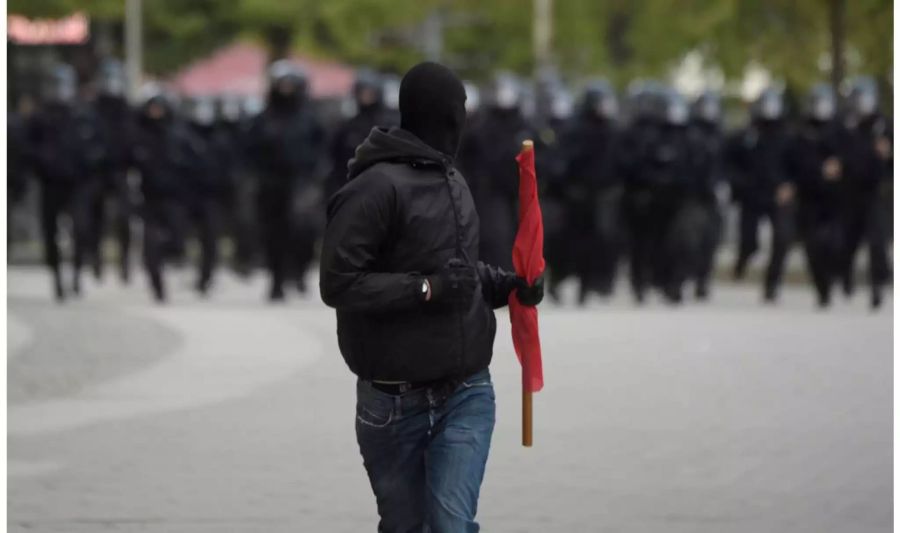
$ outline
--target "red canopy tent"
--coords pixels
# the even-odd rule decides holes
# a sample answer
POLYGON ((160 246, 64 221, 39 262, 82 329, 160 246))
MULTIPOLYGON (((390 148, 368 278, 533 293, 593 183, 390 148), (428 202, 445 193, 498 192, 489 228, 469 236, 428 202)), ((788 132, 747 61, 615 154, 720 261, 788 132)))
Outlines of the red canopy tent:
MULTIPOLYGON (((169 84, 174 90, 189 96, 212 96, 222 94, 229 94, 253 96, 262 96, 266 90, 265 72, 269 57, 263 48, 251 43, 239 42, 222 48, 208 57, 188 65, 171 78, 169 84)), ((310 81, 310 93, 313 98, 338 98, 349 94, 355 77, 354 68, 344 64, 294 55, 290 58, 307 71, 310 81)))

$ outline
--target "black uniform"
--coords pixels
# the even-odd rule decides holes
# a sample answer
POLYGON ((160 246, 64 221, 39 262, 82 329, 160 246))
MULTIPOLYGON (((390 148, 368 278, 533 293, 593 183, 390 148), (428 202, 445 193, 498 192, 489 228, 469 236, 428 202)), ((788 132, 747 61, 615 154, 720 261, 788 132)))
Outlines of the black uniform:
POLYGON ((660 288, 667 300, 673 303, 680 303, 682 286, 690 274, 690 259, 695 256, 696 233, 684 216, 683 209, 688 192, 691 160, 690 147, 686 132, 687 108, 680 96, 672 90, 653 95, 656 117, 643 117, 631 126, 623 150, 627 155, 628 167, 625 186, 625 209, 630 231, 630 269, 632 288, 636 299, 640 302, 644 300, 646 289, 652 284, 660 288))
MULTIPOLYGON (((619 155, 620 133, 615 122, 615 95, 606 84, 588 87, 583 102, 561 142, 565 165, 558 191, 549 190, 551 198, 560 195, 563 199, 566 218, 565 230, 558 240, 562 254, 558 264, 562 275, 572 272, 581 280, 579 299, 582 304, 591 290, 597 290, 602 296, 611 294, 619 259, 624 243, 624 233, 621 207, 623 191, 623 172, 619 155)), ((561 276, 553 275, 557 281, 561 276)))
POLYGON ((60 66, 53 71, 49 99, 29 120, 27 139, 32 167, 41 184, 41 198, 40 205, 42 233, 46 262, 51 270, 56 298, 61 301, 65 296, 61 273, 61 260, 58 240, 59 226, 62 215, 69 215, 72 224, 73 242, 73 293, 80 294, 80 271, 90 246, 90 208, 98 186, 94 177, 94 124, 88 111, 75 105, 75 72, 70 66, 60 66))
POLYGON ((128 181, 129 154, 135 133, 134 114, 123 97, 108 93, 101 93, 95 101, 93 114, 97 127, 97 141, 101 155, 98 167, 99 179, 102 186, 102 194, 97 196, 93 209, 92 239, 91 246, 95 250, 97 275, 101 274, 102 264, 99 251, 106 219, 105 212, 105 199, 110 198, 114 201, 115 211, 114 222, 116 239, 119 243, 120 255, 120 278, 127 283, 130 276, 131 218, 135 210, 134 195, 128 181))
POLYGON ((558 300, 557 287, 562 280, 572 273, 571 262, 568 255, 570 248, 567 241, 568 222, 565 192, 567 159, 564 147, 566 130, 570 127, 569 121, 558 118, 550 118, 539 129, 540 154, 535 160, 544 231, 544 255, 552 275, 549 282, 550 295, 558 300))
POLYGON ((200 248, 200 256, 198 277, 195 288, 202 295, 207 294, 211 284, 214 271, 218 263, 218 239, 222 223, 222 214, 226 207, 230 186, 233 180, 231 173, 235 170, 234 153, 228 140, 220 131, 216 122, 215 101, 209 98, 198 98, 194 103, 190 118, 190 127, 194 143, 198 151, 197 172, 188 177, 186 203, 188 219, 200 248))
POLYGON ((820 307, 829 305, 831 286, 838 278, 843 249, 843 232, 841 204, 842 183, 842 160, 840 151, 843 138, 837 123, 832 120, 821 121, 808 118, 799 128, 790 150, 791 175, 796 185, 798 210, 797 215, 798 229, 807 257, 809 270, 815 286, 820 307), (832 169, 826 170, 826 165, 833 165, 832 169))
POLYGON ((764 294, 767 301, 774 301, 781 282, 786 256, 794 239, 795 227, 795 206, 791 196, 792 188, 787 166, 787 154, 790 138, 788 127, 782 116, 780 96, 765 93, 756 104, 752 123, 729 139, 726 149, 726 163, 729 168, 733 196, 740 206, 739 248, 734 277, 743 278, 748 260, 758 249, 758 227, 762 218, 769 218, 773 229, 773 240, 769 264, 765 275, 764 294), (776 103, 767 104, 769 98, 779 98, 776 103), (774 112, 761 112, 770 106, 774 112))
POLYGON ((171 106, 163 95, 157 95, 149 99, 141 108, 135 139, 130 155, 132 165, 140 172, 140 188, 142 195, 141 212, 144 224, 143 241, 143 260, 149 276, 154 297, 159 301, 164 301, 167 295, 161 271, 166 260, 179 259, 183 256, 185 235, 188 222, 192 178, 203 173, 202 148, 184 125, 174 119, 171 106))
POLYGON ((396 116, 392 113, 388 114, 383 103, 382 85, 380 80, 372 73, 365 71, 358 74, 353 90, 357 111, 355 115, 345 121, 339 126, 331 140, 329 153, 331 165, 330 173, 326 184, 325 195, 328 199, 341 187, 347 182, 347 164, 353 157, 356 149, 367 137, 373 128, 377 126, 389 127, 395 125, 396 116))
POLYGON ((224 185, 223 209, 221 213, 223 226, 230 236, 233 244, 232 267, 239 276, 248 276, 256 265, 259 239, 256 210, 256 182, 246 149, 248 130, 252 120, 246 113, 238 97, 224 96, 218 102, 216 127, 213 136, 216 155, 221 155, 224 185))
POLYGON ((299 71, 285 63, 278 62, 271 67, 272 86, 266 110, 256 118, 248 133, 248 153, 258 173, 258 206, 267 266, 271 274, 270 300, 284 299, 283 285, 289 274, 295 275, 300 291, 305 291, 305 274, 313 258, 314 243, 318 233, 317 218, 322 198, 320 185, 315 178, 324 136, 322 127, 306 102, 306 79, 299 71))
POLYGON ((718 95, 708 92, 700 96, 694 103, 691 123, 688 132, 692 159, 690 175, 691 184, 688 193, 688 208, 696 219, 699 231, 698 256, 693 259, 692 275, 696 282, 696 296, 700 299, 707 299, 709 291, 709 279, 715 266, 716 251, 721 239, 723 218, 719 203, 720 192, 726 181, 722 163, 722 154, 724 139, 720 123, 721 116, 718 95))
POLYGON ((13 230, 12 217, 13 209, 23 201, 27 193, 29 180, 32 173, 32 161, 29 155, 31 151, 28 144, 28 124, 25 118, 16 112, 9 112, 7 118, 7 247, 16 239, 13 230))
MULTIPOLYGON (((463 149, 469 162, 464 163, 471 173, 468 179, 481 221, 480 255, 486 262, 512 270, 512 249, 517 226, 518 170, 515 158, 521 149, 522 140, 537 137, 519 108, 521 96, 513 80, 502 78, 498 85, 509 85, 500 92, 512 91, 512 100, 497 103, 496 93, 490 104, 470 126, 465 143, 473 143, 463 149)), ((495 87, 495 93, 501 90, 495 87)))
POLYGON ((892 125, 890 120, 878 111, 878 94, 873 79, 862 78, 854 81, 849 100, 851 106, 844 146, 843 201, 845 236, 844 234, 844 255, 841 267, 841 274, 845 292, 851 294, 854 288, 853 269, 856 255, 863 242, 868 248, 869 278, 872 292, 871 299, 873 307, 881 306, 883 286, 891 280, 887 252, 891 223, 893 157, 892 152, 892 125))

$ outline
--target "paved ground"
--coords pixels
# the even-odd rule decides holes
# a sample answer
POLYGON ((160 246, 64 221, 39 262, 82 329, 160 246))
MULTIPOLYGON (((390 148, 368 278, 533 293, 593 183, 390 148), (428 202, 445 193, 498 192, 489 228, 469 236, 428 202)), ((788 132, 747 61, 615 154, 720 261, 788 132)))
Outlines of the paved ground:
MULTIPOLYGON (((546 305, 541 316, 547 386, 535 399, 535 448, 520 447, 518 373, 503 313, 492 369, 497 387, 498 421, 479 514, 484 530, 503 532, 888 532, 892 524, 892 308, 875 315, 868 311, 862 295, 827 312, 815 311, 807 289, 789 289, 780 307, 762 307, 756 288, 718 287, 714 303, 674 309, 656 303, 639 310, 624 295, 611 304, 592 303, 587 310, 546 305)), ((8 523, 11 531, 84 532, 106 531, 205 532, 373 531, 377 516, 353 436, 353 380, 337 352, 333 316, 314 296, 278 307, 263 305, 263 279, 246 284, 227 277, 208 301, 190 294, 188 273, 174 273, 175 299, 167 308, 151 305, 142 283, 128 290, 111 281, 101 286, 88 285, 85 299, 57 307, 49 301, 49 284, 42 270, 14 269, 9 272, 8 331, 8 523)))

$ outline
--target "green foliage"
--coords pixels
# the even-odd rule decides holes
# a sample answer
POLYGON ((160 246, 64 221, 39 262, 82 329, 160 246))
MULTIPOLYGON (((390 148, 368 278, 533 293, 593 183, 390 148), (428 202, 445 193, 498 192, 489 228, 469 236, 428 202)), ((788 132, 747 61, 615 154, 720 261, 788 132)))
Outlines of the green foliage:
POLYGON ((206 55, 235 38, 241 26, 229 17, 230 3, 217 0, 144 0, 144 9, 145 67, 150 73, 163 74, 171 72, 193 59, 206 55))
POLYGON ((56 18, 63 17, 77 11, 84 12, 95 19, 104 20, 117 20, 123 17, 125 0, 7 0, 7 13, 14 13, 36 18, 56 18))
MULTIPOLYGON (((293 51, 399 71, 424 58, 424 21, 430 14, 439 13, 444 25, 443 58, 465 76, 478 79, 501 67, 527 75, 535 68, 532 51, 532 2, 521 0, 144 0, 147 69, 155 73, 167 73, 238 37, 255 39, 266 44, 275 57, 293 51)), ((749 62, 757 62, 798 88, 826 78, 831 39, 827 0, 558 0, 554 2, 554 57, 561 71, 575 78, 602 74, 621 85, 635 76, 663 76, 689 50, 700 50, 708 64, 719 66, 729 78, 739 77, 749 62)), ((888 80, 893 60, 892 39, 892 0, 846 0, 846 42, 848 74, 867 72, 888 80)), ((79 9, 100 20, 121 21, 125 0, 9 0, 8 11, 35 17, 57 17, 79 9)))

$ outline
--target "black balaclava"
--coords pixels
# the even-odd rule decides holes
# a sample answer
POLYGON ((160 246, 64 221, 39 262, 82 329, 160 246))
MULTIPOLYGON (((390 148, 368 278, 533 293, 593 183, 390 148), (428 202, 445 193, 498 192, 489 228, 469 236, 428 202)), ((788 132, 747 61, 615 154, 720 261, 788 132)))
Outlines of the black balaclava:
POLYGON ((455 157, 460 143, 466 115, 465 105, 466 95, 462 82, 451 70, 439 64, 431 62, 423 62, 411 68, 402 79, 399 96, 399 105, 401 116, 401 127, 415 135, 431 147, 451 157, 455 157))

